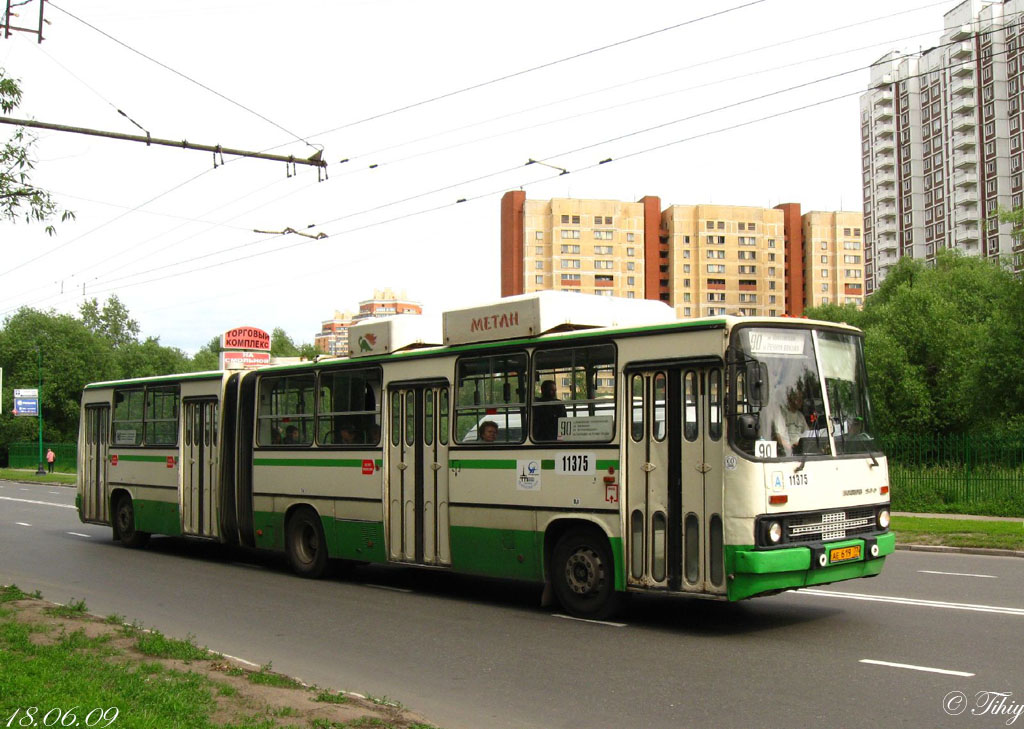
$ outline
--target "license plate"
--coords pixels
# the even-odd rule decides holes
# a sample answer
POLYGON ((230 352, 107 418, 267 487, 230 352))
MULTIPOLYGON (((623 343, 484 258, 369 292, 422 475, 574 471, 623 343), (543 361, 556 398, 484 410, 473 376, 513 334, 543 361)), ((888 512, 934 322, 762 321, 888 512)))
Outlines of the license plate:
POLYGON ((829 553, 829 562, 834 563, 852 560, 860 558, 861 554, 861 546, 854 546, 831 549, 829 553))

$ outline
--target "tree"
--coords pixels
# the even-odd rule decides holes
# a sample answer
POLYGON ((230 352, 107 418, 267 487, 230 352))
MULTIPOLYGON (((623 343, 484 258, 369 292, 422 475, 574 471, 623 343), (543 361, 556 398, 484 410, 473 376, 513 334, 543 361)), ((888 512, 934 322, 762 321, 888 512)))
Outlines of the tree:
POLYGON ((285 331, 281 327, 276 327, 272 330, 271 337, 271 348, 270 353, 272 357, 297 357, 301 354, 299 348, 285 331))
POLYGON ((112 295, 101 307, 96 298, 83 302, 79 308, 79 312, 86 327, 92 331, 108 340, 115 349, 124 347, 130 343, 136 343, 140 330, 138 322, 130 316, 128 310, 116 295, 112 295))
POLYGON ((853 317, 846 309, 820 307, 807 312, 810 317, 844 320, 865 330, 865 350, 870 383, 873 391, 877 424, 882 432, 921 432, 990 433, 1003 431, 1024 412, 1024 385, 1019 374, 1024 368, 1024 285, 1003 265, 979 258, 964 256, 951 251, 941 251, 933 267, 905 257, 889 272, 880 289, 867 299, 863 311, 853 317))
MULTIPOLYGON (((44 437, 48 440, 74 441, 77 437, 80 395, 85 384, 94 381, 107 380, 117 376, 117 366, 109 345, 86 328, 83 322, 69 315, 22 308, 6 320, 0 335, 0 365, 4 370, 4 403, 11 403, 11 389, 36 387, 41 375, 42 382, 41 403, 44 422, 44 437)), ((37 424, 33 418, 12 418, 5 413, 0 420, 0 442, 19 440, 35 441, 37 424)))
POLYGON ((221 336, 214 336, 208 343, 198 350, 192 359, 190 369, 193 371, 210 371, 219 369, 219 355, 221 351, 221 336))
MULTIPOLYGON (((12 136, 0 149, 0 219, 15 222, 21 217, 27 222, 45 222, 59 215, 62 222, 74 219, 74 213, 69 210, 60 211, 57 203, 48 192, 31 184, 31 172, 35 165, 30 155, 30 150, 36 139, 22 128, 17 128, 12 136)), ((8 77, 4 69, 0 67, 0 111, 7 116, 19 106, 23 94, 16 80, 8 77)), ((51 223, 44 228, 49 235, 55 234, 55 228, 51 223)))

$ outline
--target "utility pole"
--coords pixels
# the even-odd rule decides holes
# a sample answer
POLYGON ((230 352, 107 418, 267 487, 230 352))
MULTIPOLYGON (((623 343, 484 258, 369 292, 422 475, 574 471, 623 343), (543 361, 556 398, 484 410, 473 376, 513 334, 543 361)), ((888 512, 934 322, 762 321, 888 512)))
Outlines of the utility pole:
POLYGON ((46 471, 43 464, 43 432, 42 399, 42 378, 41 361, 42 357, 41 350, 41 346, 37 346, 38 396, 38 466, 37 475, 45 475, 46 471))
POLYGON ((42 43, 43 39, 43 31, 44 17, 44 10, 45 4, 44 0, 39 0, 38 29, 14 26, 11 25, 12 12, 12 8, 28 4, 29 0, 22 0, 19 2, 12 2, 12 0, 5 0, 6 7, 3 18, 3 22, 0 25, 4 30, 4 38, 10 38, 12 31, 25 32, 37 35, 38 43, 42 43))

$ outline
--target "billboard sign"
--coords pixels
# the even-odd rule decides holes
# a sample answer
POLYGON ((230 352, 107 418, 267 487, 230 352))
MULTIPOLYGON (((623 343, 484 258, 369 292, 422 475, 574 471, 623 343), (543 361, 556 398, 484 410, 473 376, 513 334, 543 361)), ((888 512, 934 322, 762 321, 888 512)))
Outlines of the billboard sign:
POLYGON ((39 404, 38 389, 34 388, 28 389, 14 389, 14 405, 13 414, 16 416, 30 416, 34 417, 39 415, 39 404))
POLYGON ((221 348, 227 350, 270 351, 271 345, 271 337, 266 331, 253 327, 244 326, 235 328, 224 333, 221 338, 221 348))

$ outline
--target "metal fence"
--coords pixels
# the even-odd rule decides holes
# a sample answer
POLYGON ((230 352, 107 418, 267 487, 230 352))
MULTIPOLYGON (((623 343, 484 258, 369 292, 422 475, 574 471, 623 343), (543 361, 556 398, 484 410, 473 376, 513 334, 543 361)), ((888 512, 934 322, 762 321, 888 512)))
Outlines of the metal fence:
MULTIPOLYGON (((39 445, 37 441, 33 443, 12 443, 8 445, 9 467, 14 469, 39 468, 39 445)), ((45 455, 48 448, 52 449, 56 455, 55 466, 56 470, 65 471, 75 471, 77 464, 77 443, 53 443, 43 442, 43 458, 45 464, 45 455)))
POLYGON ((899 501, 911 505, 929 504, 970 506, 975 504, 1024 503, 1024 442, 1020 438, 975 436, 955 434, 937 436, 901 435, 883 439, 883 450, 888 455, 894 507, 901 508, 899 501))

